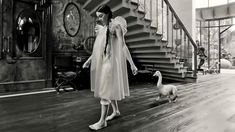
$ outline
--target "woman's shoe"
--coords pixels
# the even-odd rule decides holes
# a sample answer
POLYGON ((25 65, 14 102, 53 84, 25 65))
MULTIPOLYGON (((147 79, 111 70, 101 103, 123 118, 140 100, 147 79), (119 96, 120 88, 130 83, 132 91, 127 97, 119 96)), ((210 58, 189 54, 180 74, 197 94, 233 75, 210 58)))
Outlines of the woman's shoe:
POLYGON ((114 119, 115 118, 119 117, 120 116, 120 112, 113 112, 111 115, 106 117, 106 121, 109 121, 114 119))
POLYGON ((102 123, 100 122, 98 122, 92 125, 89 125, 89 128, 92 130, 99 130, 103 128, 107 127, 107 122, 106 121, 102 123))

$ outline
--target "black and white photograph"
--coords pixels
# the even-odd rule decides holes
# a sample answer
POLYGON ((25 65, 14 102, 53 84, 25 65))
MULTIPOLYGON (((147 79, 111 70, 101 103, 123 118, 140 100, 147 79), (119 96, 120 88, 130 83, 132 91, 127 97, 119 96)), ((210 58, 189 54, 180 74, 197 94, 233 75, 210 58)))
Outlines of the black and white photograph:
POLYGON ((91 132, 95 131, 102 132, 235 132, 235 26, 235 0, 0 0, 0 132, 91 132))

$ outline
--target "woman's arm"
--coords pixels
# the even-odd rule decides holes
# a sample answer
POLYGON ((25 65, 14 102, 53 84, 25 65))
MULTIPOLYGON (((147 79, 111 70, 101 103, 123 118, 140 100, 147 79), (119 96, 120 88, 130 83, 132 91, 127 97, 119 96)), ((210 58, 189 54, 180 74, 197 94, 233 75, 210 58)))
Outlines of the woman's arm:
POLYGON ((124 44, 123 49, 124 55, 128 61, 130 63, 133 74, 136 75, 138 71, 138 70, 134 63, 130 53, 127 46, 125 45, 127 44, 124 44))
POLYGON ((116 31, 116 36, 117 34, 118 39, 122 40, 122 45, 123 43, 122 47, 122 51, 123 49, 124 56, 128 61, 130 63, 133 74, 136 75, 138 70, 134 63, 128 48, 125 43, 125 42, 122 30, 120 25, 118 25, 115 31, 116 31))

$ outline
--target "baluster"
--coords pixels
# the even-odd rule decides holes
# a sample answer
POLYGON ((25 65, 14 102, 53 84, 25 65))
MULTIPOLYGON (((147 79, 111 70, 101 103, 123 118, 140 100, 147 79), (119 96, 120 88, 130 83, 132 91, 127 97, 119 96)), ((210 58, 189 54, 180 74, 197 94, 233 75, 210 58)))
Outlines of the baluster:
POLYGON ((182 59, 184 56, 184 32, 182 28, 181 30, 181 35, 180 40, 181 38, 180 43, 181 41, 181 46, 180 51, 181 49, 180 53, 181 51, 181 55, 180 55, 182 59))
POLYGON ((172 26, 171 30, 172 29, 171 33, 172 35, 171 34, 172 40, 171 38, 172 43, 171 41, 172 46, 171 44, 172 50, 173 52, 173 45, 174 41, 173 43, 174 39, 174 32, 173 34, 174 30, 174 15, 172 11, 171 20, 171 25, 172 23, 171 28, 172 26))
POLYGON ((162 3, 162 39, 164 35, 164 5, 163 4, 164 4, 163 0, 162 0, 161 4, 162 3))
POLYGON ((182 54, 183 49, 181 48, 183 47, 182 44, 182 28, 180 28, 180 57, 182 58, 183 55, 182 54))
POLYGON ((155 32, 158 32, 158 0, 156 0, 156 23, 157 31, 155 32))
MULTIPOLYGON (((172 12, 169 12, 168 20, 167 24, 168 22, 168 43, 171 43, 172 41, 172 12)), ((169 10, 168 9, 168 11, 169 11, 169 10)))
POLYGON ((178 39, 178 29, 175 29, 175 35, 176 37, 174 43, 175 41, 175 47, 177 57, 179 52, 178 49, 179 45, 178 47, 178 41, 177 43, 178 39))
POLYGON ((186 34, 184 34, 184 59, 186 59, 186 52, 187 52, 186 48, 187 44, 186 43, 187 41, 186 34))
MULTIPOLYGON (((150 0, 150 19, 151 21, 153 20, 152 13, 153 9, 152 11, 152 0, 150 0)), ((150 27, 152 24, 152 22, 151 22, 150 27)))
POLYGON ((145 14, 143 18, 145 18, 146 14, 147 16, 146 5, 146 0, 144 0, 144 4, 143 2, 144 6, 144 12, 145 14))
POLYGON ((140 0, 137 0, 138 5, 137 10, 139 10, 140 6, 140 0))
POLYGON ((161 15, 162 11, 161 4, 163 2, 158 2, 158 30, 159 28, 158 33, 161 34, 162 34, 162 26, 161 28, 162 24, 162 13, 161 15))
POLYGON ((168 45, 169 37, 169 21, 168 23, 169 19, 169 9, 168 5, 166 5, 167 7, 166 6, 167 13, 167 17, 166 21, 167 25, 167 34, 166 32, 167 36, 166 34, 167 38, 166 41, 167 39, 167 43, 168 45))
MULTIPOLYGON (((188 53, 187 58, 188 56, 187 61, 189 65, 190 55, 190 41, 188 37, 187 45, 188 47, 187 46, 188 53)), ((188 64, 187 66, 189 66, 188 64)))

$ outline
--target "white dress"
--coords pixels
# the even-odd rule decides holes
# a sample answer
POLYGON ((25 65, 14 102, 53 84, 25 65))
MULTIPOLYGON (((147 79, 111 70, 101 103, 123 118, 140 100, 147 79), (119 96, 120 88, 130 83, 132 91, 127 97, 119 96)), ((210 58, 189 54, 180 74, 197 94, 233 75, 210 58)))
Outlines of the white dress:
POLYGON ((108 45, 106 49, 107 53, 103 53, 102 58, 102 63, 100 75, 100 84, 99 88, 100 87, 99 91, 97 91, 95 96, 100 98, 107 99, 109 100, 110 98, 110 93, 113 91, 110 91, 112 86, 112 70, 110 52, 110 45, 108 45))
MULTIPOLYGON (((110 38, 109 37, 110 42, 107 46, 107 52, 105 55, 104 52, 106 40, 106 35, 107 27, 103 27, 98 31, 97 36, 94 45, 92 54, 91 65, 91 90, 94 91, 94 96, 99 98, 111 100, 121 100, 130 95, 129 91, 129 87, 127 71, 127 66, 126 61, 128 60, 132 67, 133 67, 134 63, 133 62, 129 51, 126 45, 124 40, 124 36, 120 38, 121 37, 117 37, 110 35, 109 34, 110 38)), ((126 32, 126 24, 125 19, 121 18, 122 19, 118 18, 123 22, 119 22, 115 17, 111 24, 118 24, 121 26, 123 34, 127 33, 126 32)), ((112 30, 111 28, 110 31, 112 30)))

